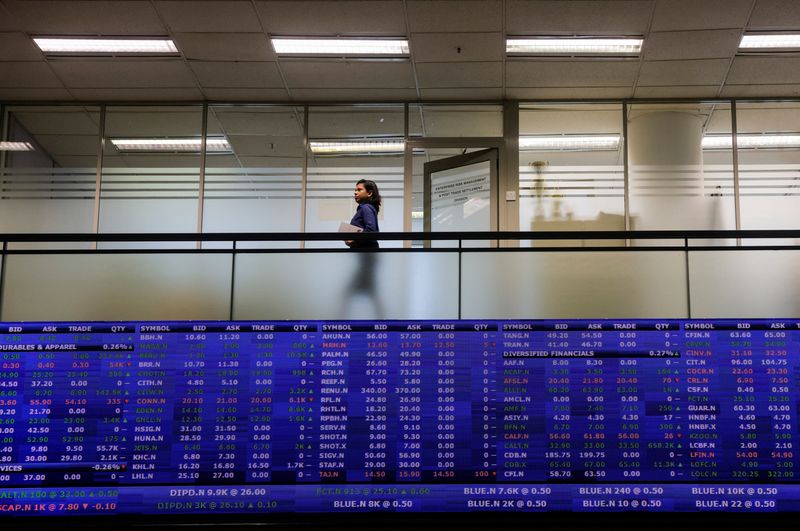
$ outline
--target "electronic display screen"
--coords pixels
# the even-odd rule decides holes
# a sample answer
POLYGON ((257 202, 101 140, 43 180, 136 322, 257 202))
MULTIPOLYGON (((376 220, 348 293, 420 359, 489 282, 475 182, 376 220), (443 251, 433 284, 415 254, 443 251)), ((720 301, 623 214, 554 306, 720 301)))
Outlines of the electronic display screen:
POLYGON ((798 408, 800 320, 666 320, 596 320, 117 322, 1 323, 0 331, 0 518, 76 515, 251 514, 395 512, 410 513, 502 512, 725 511, 800 511, 798 408))

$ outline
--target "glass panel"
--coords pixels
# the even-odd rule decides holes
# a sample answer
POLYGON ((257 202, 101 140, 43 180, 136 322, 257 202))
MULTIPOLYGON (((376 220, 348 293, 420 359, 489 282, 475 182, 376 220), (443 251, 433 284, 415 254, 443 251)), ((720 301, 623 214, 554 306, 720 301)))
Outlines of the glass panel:
MULTIPOLYGON (((3 140, 29 143, 32 151, 0 151, 0 173, 3 191, 0 197, 0 231, 8 233, 91 233, 92 229, 99 136, 100 111, 98 107, 70 106, 59 107, 15 106, 9 108, 6 117, 7 128, 3 140)), ((86 248, 91 244, 75 243, 47 244, 48 248, 86 248)), ((11 248, 35 248, 43 245, 31 243, 27 244, 12 244, 11 248)))
POLYGON ((12 255, 7 257, 2 319, 11 321, 86 320, 139 320, 228 319, 230 306, 231 256, 215 254, 146 254, 38 255, 12 255))
MULTIPOLYGON (((738 153, 740 189, 741 229, 800 229, 800 145, 796 142, 780 147, 770 146, 769 141, 777 141, 789 134, 800 135, 800 103, 763 102, 759 103, 737 103, 737 127, 739 136, 763 135, 765 143, 758 147, 740 142, 738 153)), ((745 243, 781 244, 779 240, 758 241, 748 240, 745 243)), ((800 243, 800 239, 795 241, 786 243, 800 243)))
MULTIPOLYGON (((203 211, 203 232, 301 232, 301 197, 302 173, 305 155, 304 138, 304 111, 302 107, 280 106, 209 106, 208 136, 226 138, 232 147, 230 153, 208 153, 206 161, 206 175, 203 211)), ((265 247, 299 247, 299 242, 239 242, 237 248, 265 247)), ((230 243, 206 242, 204 248, 230 247, 230 243)))
MULTIPOLYGON (((484 161, 477 163, 431 173, 431 232, 466 231, 491 231, 491 161, 484 161)), ((464 241, 463 247, 488 246, 486 241, 464 241)), ((435 247, 447 245, 447 242, 435 241, 430 244, 435 247)))
MULTIPOLYGON (((629 107, 628 125, 631 228, 635 230, 692 230, 735 229, 732 167, 732 152, 728 143, 711 147, 710 138, 730 138, 731 132, 730 108, 728 104, 695 103, 666 105, 636 104, 629 107)), ((712 242, 693 240, 693 244, 724 244, 733 242, 712 242)), ((643 245, 659 243, 652 241, 638 243, 643 245)))
MULTIPOLYGON (((520 143, 519 164, 519 225, 521 231, 561 231, 624 230, 624 171, 622 129, 622 107, 617 104, 538 104, 520 106, 519 117, 520 143), (614 142, 600 143, 602 138, 613 138, 614 142), (579 139, 588 139, 583 145, 579 139)), ((618 245, 624 243, 619 241, 581 241, 553 240, 536 242, 522 241, 521 246, 532 245, 545 246, 618 245)))
MULTIPOLYGON (((305 232, 337 232, 340 222, 349 222, 357 206, 353 199, 353 192, 356 182, 363 178, 375 181, 382 197, 382 205, 379 212, 379 224, 382 232, 403 231, 403 166, 404 162, 402 142, 404 129, 403 124, 404 110, 402 105, 379 106, 346 106, 312 107, 309 111, 309 141, 311 145, 308 162, 308 181, 305 232), (323 153, 315 150, 314 143, 320 141, 340 141, 348 144, 349 152, 323 153), (396 142, 397 149, 388 153, 371 150, 363 144, 382 140, 396 142)), ((308 242, 307 247, 345 247, 344 243, 334 242, 308 242)), ((380 247, 402 247, 402 241, 381 241, 380 247)))
MULTIPOLYGON (((709 115, 704 128, 704 139, 703 158, 703 192, 707 210, 704 214, 707 221, 706 226, 697 227, 715 230, 732 230, 736 229, 735 214, 735 201, 733 171, 733 154, 732 149, 726 147, 720 148, 711 148, 709 143, 718 138, 732 138, 732 120, 730 104, 708 104, 709 115)), ((736 245, 736 239, 726 239, 722 240, 698 240, 690 241, 690 245, 736 245)))
POLYGON ((345 252, 341 253, 326 253, 321 256, 310 254, 246 254, 237 256, 235 274, 234 319, 435 319, 456 318, 458 314, 458 258, 456 253, 397 253, 345 252))
MULTIPOLYGON (((412 157, 412 226, 411 230, 415 232, 424 232, 424 167, 425 163, 480 151, 487 148, 475 148, 453 147, 451 148, 424 148, 414 149, 412 157)), ((433 246, 446 247, 458 247, 458 241, 440 240, 433 246)), ((423 240, 414 240, 411 247, 423 247, 423 240)))
POLYGON ((555 318, 671 318, 687 316, 687 303, 684 253, 679 252, 597 252, 467 252, 462 255, 462 318, 518 318, 522 319, 555 318))
POLYGON ((800 251, 787 250, 783 251, 740 251, 732 252, 694 251, 689 254, 692 318, 782 318, 800 315, 800 251))
POLYGON ((503 137, 503 110, 501 105, 494 105, 478 104, 474 105, 462 104, 410 104, 409 109, 409 135, 416 137, 503 137))
MULTIPOLYGON (((152 147, 136 151, 115 145, 115 141, 123 139, 174 141, 180 139, 201 140, 202 106, 177 106, 172 107, 108 107, 106 117, 106 137, 103 167, 99 229, 101 233, 161 233, 176 232, 191 233, 197 230, 200 156, 199 143, 185 152, 174 149, 163 151, 152 147)), ((161 247, 194 247, 194 242, 164 244, 116 243, 103 244, 102 248, 161 247)))

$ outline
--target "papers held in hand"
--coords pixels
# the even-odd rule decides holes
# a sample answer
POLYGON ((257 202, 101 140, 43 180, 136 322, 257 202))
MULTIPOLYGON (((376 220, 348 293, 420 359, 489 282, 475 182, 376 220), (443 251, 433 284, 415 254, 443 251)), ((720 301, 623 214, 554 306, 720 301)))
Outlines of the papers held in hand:
POLYGON ((338 232, 342 233, 346 233, 363 232, 363 229, 345 222, 341 222, 339 227, 338 232))

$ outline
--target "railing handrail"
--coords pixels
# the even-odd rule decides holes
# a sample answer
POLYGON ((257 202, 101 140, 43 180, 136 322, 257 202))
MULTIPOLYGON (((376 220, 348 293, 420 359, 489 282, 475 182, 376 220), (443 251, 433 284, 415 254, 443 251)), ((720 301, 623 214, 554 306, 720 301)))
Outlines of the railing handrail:
POLYGON ((658 230, 606 231, 478 231, 456 232, 391 232, 369 233, 310 232, 168 233, 14 233, 0 234, 0 241, 10 243, 29 242, 153 242, 284 241, 308 241, 377 240, 386 241, 409 240, 415 241, 436 240, 544 240, 661 240, 665 239, 684 240, 709 239, 765 239, 800 238, 800 229, 758 229, 754 230, 658 230))

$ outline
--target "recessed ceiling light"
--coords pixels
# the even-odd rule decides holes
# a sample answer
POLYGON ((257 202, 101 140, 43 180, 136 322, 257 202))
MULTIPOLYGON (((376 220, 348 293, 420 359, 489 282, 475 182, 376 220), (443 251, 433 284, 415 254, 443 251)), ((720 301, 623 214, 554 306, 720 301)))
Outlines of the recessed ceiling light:
POLYGON ((618 150, 620 142, 620 135, 557 135, 523 136, 519 138, 519 149, 523 151, 595 151, 618 150))
POLYGON ((742 36, 739 47, 739 51, 774 51, 778 50, 793 51, 800 49, 800 34, 751 34, 742 36))
POLYGON ((0 141, 0 151, 33 151, 34 149, 31 143, 27 142, 11 141, 0 141))
POLYGON ((153 38, 100 38, 66 37, 34 37, 33 40, 42 51, 49 54, 64 54, 69 53, 84 54, 177 54, 178 50, 171 39, 153 38))
POLYGON ((404 152, 405 142, 401 139, 382 139, 380 140, 362 140, 350 141, 346 140, 328 141, 309 141, 311 151, 316 154, 400 154, 404 152))
POLYGON ((546 37, 537 37, 513 38, 506 39, 506 54, 528 55, 585 56, 635 56, 641 52, 643 37, 546 37))
POLYGON ((357 38, 299 38, 273 37, 271 41, 278 55, 335 56, 409 56, 409 48, 408 41, 404 39, 379 39, 357 38))
MULTIPOLYGON (((134 139, 111 139, 111 143, 121 152, 164 152, 199 153, 201 149, 201 138, 136 138, 134 139)), ((207 138, 206 149, 207 153, 223 153, 232 151, 230 144, 226 138, 213 137, 215 138, 207 138)))
MULTIPOLYGON (((800 134, 796 133, 766 133, 762 134, 737 134, 737 149, 775 149, 800 148, 800 134)), ((732 138, 729 133, 728 135, 708 135, 703 137, 702 142, 702 148, 708 150, 723 150, 732 148, 732 138)))

